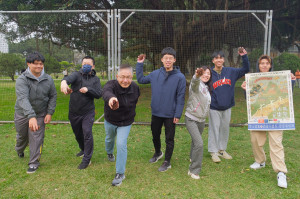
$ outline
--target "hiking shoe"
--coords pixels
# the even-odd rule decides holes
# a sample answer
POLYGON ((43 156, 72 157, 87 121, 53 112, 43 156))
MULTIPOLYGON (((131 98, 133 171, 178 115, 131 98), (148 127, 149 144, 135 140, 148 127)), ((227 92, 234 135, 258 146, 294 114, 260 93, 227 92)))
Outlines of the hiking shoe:
POLYGON ((20 158, 24 158, 24 153, 22 152, 23 153, 18 153, 18 157, 20 158))
POLYGON ((266 167, 265 166, 265 162, 261 163, 262 164, 255 162, 251 165, 250 164, 250 168, 255 170, 258 169, 266 167))
POLYGON ((192 178, 197 180, 200 179, 200 176, 192 173, 189 171, 188 170, 188 175, 192 177, 192 178))
POLYGON ((221 162, 221 158, 220 160, 219 155, 218 153, 211 153, 211 157, 213 161, 213 162, 217 163, 221 162))
POLYGON ((39 167, 35 167, 33 166, 32 168, 30 165, 27 171, 28 174, 35 173, 35 172, 38 168, 39 167))
POLYGON ((107 157, 110 162, 114 162, 115 160, 115 156, 112 154, 107 154, 107 157))
POLYGON ((158 170, 158 171, 163 172, 164 172, 171 168, 171 166, 170 162, 166 161, 163 162, 163 163, 158 170))
POLYGON ((81 151, 75 155, 78 157, 83 157, 84 156, 84 152, 82 151, 81 151))
POLYGON ((78 167, 78 169, 83 170, 81 169, 86 169, 91 163, 91 161, 87 162, 81 162, 81 163, 78 167))
POLYGON ((283 188, 287 188, 287 184, 286 177, 285 173, 281 172, 279 172, 277 176, 278 184, 279 187, 283 188))
POLYGON ((219 152, 219 156, 223 157, 225 159, 232 159, 232 156, 230 155, 225 151, 224 150, 220 150, 219 152))
POLYGON ((160 159, 162 158, 163 154, 162 150, 159 155, 158 153, 157 155, 155 152, 153 156, 149 161, 151 163, 155 163, 160 159))
POLYGON ((122 182, 125 178, 125 174, 122 174, 116 173, 115 177, 112 182, 112 186, 119 186, 123 183, 122 182))

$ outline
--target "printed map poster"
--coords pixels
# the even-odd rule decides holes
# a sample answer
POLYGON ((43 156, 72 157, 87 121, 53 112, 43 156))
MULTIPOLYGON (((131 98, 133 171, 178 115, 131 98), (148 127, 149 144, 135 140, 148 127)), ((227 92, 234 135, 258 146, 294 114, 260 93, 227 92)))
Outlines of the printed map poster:
POLYGON ((295 130, 295 124, 293 104, 293 97, 292 92, 290 71, 279 71, 275 72, 256 73, 246 74, 246 90, 247 102, 248 124, 248 130, 264 131, 279 130, 295 130))

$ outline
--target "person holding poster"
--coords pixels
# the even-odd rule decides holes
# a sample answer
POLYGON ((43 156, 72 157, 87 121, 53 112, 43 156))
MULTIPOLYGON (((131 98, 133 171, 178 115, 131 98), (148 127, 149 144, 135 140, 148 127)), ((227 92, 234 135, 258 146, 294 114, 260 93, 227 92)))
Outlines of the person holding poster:
MULTIPOLYGON (((282 188, 287 188, 287 183, 286 178, 287 168, 285 163, 284 152, 284 148, 282 144, 283 134, 283 130, 270 130, 268 131, 250 130, 252 148, 255 160, 255 161, 251 166, 250 164, 250 168, 255 170, 260 169, 265 167, 266 158, 265 153, 263 147, 265 143, 267 138, 268 133, 269 139, 270 155, 272 166, 274 171, 278 173, 277 178, 278 182, 278 186, 282 188)), ((257 71, 263 73, 273 71, 272 60, 268 55, 263 55, 258 59, 257 71)), ((241 87, 246 91, 246 82, 243 83, 241 87)))

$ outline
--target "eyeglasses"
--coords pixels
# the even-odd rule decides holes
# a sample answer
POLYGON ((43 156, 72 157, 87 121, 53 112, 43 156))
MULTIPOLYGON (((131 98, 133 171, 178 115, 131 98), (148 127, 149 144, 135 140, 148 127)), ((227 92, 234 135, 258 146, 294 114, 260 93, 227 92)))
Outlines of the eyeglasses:
POLYGON ((118 76, 118 78, 122 79, 120 80, 126 80, 124 79, 128 80, 132 80, 133 77, 131 76, 118 76))
POLYGON ((175 58, 172 56, 168 57, 163 57, 162 59, 165 61, 173 61, 175 58))

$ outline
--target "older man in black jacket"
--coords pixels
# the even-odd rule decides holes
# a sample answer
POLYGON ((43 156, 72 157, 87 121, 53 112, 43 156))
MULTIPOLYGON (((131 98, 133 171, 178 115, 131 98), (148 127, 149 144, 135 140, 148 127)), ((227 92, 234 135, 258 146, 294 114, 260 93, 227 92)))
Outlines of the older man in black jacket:
POLYGON ((70 76, 65 76, 61 83, 61 91, 65 94, 70 94, 69 111, 69 119, 74 133, 77 141, 81 150, 76 156, 83 156, 82 162, 78 167, 78 169, 83 169, 87 168, 90 163, 92 157, 93 151, 93 142, 92 127, 94 122, 95 112, 94 98, 99 99, 102 93, 101 88, 100 79, 96 75, 95 66, 95 62, 93 58, 89 56, 87 56, 82 59, 82 68, 78 71, 73 72, 70 76), (68 84, 71 84, 71 88, 69 88, 68 84))
POLYGON ((136 104, 140 95, 139 87, 136 83, 132 82, 133 73, 132 71, 132 67, 126 64, 121 65, 118 73, 116 76, 118 80, 112 80, 107 82, 103 89, 103 98, 105 102, 104 110, 104 114, 105 120, 104 122, 106 134, 105 143, 105 147, 110 161, 114 161, 114 158, 113 154, 115 138, 117 137, 116 146, 117 144, 116 176, 112 182, 112 186, 117 186, 121 185, 123 179, 125 179, 125 169, 127 158, 127 140, 130 130, 131 126, 134 121, 136 104))

